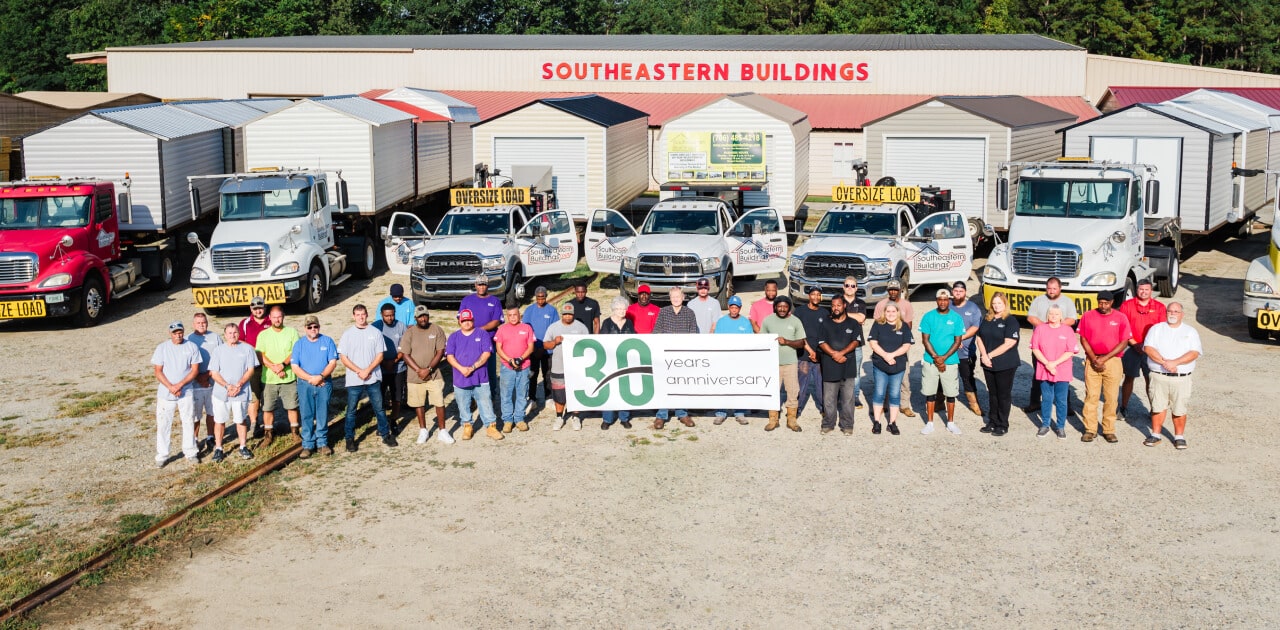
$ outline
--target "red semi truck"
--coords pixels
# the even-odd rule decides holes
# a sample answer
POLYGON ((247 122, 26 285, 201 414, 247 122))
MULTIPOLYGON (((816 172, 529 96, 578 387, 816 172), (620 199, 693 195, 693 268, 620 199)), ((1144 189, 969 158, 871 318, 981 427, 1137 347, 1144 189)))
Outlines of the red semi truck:
MULTIPOLYGON (((177 241, 162 230, 128 231, 132 210, 129 179, 118 180, 47 177, 0 183, 0 319, 66 317, 79 326, 93 326, 101 320, 106 306, 117 298, 133 293, 148 284, 161 290, 171 287, 174 281, 177 264, 177 241)), ((181 223, 188 226, 196 217, 191 217, 181 223)))

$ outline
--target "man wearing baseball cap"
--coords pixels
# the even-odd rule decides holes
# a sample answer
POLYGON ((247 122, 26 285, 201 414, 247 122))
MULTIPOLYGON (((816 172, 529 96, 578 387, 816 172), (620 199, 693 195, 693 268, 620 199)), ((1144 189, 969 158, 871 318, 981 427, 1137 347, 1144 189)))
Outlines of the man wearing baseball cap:
POLYGON ((458 313, 459 330, 451 334, 446 342, 445 357, 453 369, 453 379, 454 393, 462 429, 462 440, 471 440, 474 430, 471 402, 475 402, 487 436, 496 441, 502 440, 504 436, 495 424, 497 420, 493 407, 488 362, 495 352, 491 334, 476 326, 474 314, 466 308, 458 313))
POLYGON ((198 346, 184 339, 185 331, 181 321, 174 321, 168 325, 169 339, 159 344, 153 353, 151 360, 158 383, 156 410, 156 463, 159 468, 165 467, 169 457, 173 416, 175 411, 180 415, 182 452, 190 464, 198 463, 198 447, 195 440, 194 427, 195 422, 192 385, 198 373, 202 358, 198 346))
MULTIPOLYGON (((728 299, 728 313, 717 320, 713 327, 713 334, 754 334, 758 332, 758 326, 747 317, 741 314, 743 303, 739 296, 735 295, 728 299)), ((749 424, 744 410, 716 410, 714 424, 721 425, 725 420, 729 413, 733 413, 737 422, 742 425, 749 424)))
POLYGON ((1084 377, 1086 390, 1082 421, 1085 429, 1080 441, 1091 442, 1097 435, 1099 403, 1102 402, 1102 436, 1107 443, 1118 442, 1114 429, 1120 391, 1124 374, 1122 357, 1134 337, 1127 316, 1112 308, 1115 296, 1111 291, 1103 291, 1098 294, 1096 308, 1081 315, 1077 329, 1082 346, 1086 354, 1084 377))
MULTIPOLYGON (((561 309, 561 319, 548 327, 543 339, 545 349, 552 354, 550 379, 556 416, 552 426, 553 430, 560 430, 565 424, 564 413, 567 401, 567 395, 564 374, 564 352, 558 348, 564 341, 564 336, 571 334, 586 335, 590 333, 585 324, 575 319, 575 304, 571 301, 564 304, 561 309)), ((575 430, 581 430, 581 419, 575 415, 573 419, 575 430)))
POLYGON ((537 398, 538 382, 539 373, 542 377, 544 406, 551 398, 552 394, 550 381, 551 365, 551 354, 545 349, 543 339, 549 326, 559 320, 559 314, 554 306, 548 303, 548 289, 544 286, 538 286, 534 291, 534 303, 527 306, 521 319, 532 328, 534 333, 534 349, 530 359, 528 390, 526 396, 530 408, 537 398))
MULTIPOLYGON (((250 315, 242 319, 238 324, 240 341, 251 347, 255 347, 260 333, 271 326, 267 316, 266 305, 263 296, 254 296, 250 302, 250 315)), ((248 433, 255 434, 255 424, 259 430, 263 427, 258 418, 264 387, 262 372, 263 367, 260 363, 255 368, 253 377, 250 382, 250 400, 248 408, 248 433)))
POLYGON ((799 354, 797 365, 797 377, 800 390, 797 410, 797 414, 802 414, 806 403, 811 397, 820 415, 825 415, 824 404, 823 380, 820 358, 819 344, 824 323, 829 314, 828 310, 822 307, 822 292, 819 286, 810 286, 806 288, 807 302, 795 309, 792 315, 799 319, 803 325, 806 333, 808 349, 799 354))
POLYGON ((396 283, 391 285, 389 289, 389 295, 381 300, 376 307, 376 312, 380 314, 384 305, 390 304, 394 307, 396 320, 403 324, 407 328, 414 326, 414 311, 415 307, 412 300, 405 297, 404 287, 400 284, 396 283))
POLYGON ((292 366, 296 377, 300 412, 302 445, 301 458, 308 458, 316 451, 332 456, 332 450, 328 443, 329 402, 332 394, 331 375, 338 365, 338 355, 336 341, 320 332, 320 322, 316 315, 307 315, 304 320, 304 336, 295 342, 292 352, 292 366))
MULTIPOLYGON (((873 313, 874 320, 883 321, 885 308, 890 302, 898 307, 901 320, 909 326, 914 327, 915 323, 913 306, 904 292, 904 288, 899 280, 893 279, 886 284, 887 298, 878 302, 875 307, 873 313)), ((915 414, 911 407, 910 380, 908 376, 904 375, 901 385, 900 394, 901 405, 899 410, 905 417, 914 417, 915 414)), ((906 362, 910 365, 910 357, 903 357, 906 362)))
POLYGON ((438 441, 450 445, 455 441, 446 429, 444 383, 440 366, 444 359, 446 343, 446 333, 438 326, 431 323, 429 310, 426 305, 418 305, 415 309, 415 325, 407 330, 400 341, 399 350, 407 366, 407 405, 414 410, 420 428, 417 443, 425 443, 429 436, 425 415, 425 405, 430 404, 435 410, 438 441))
POLYGON ((952 295, 946 288, 936 291, 936 309, 925 314, 919 328, 925 353, 922 369, 922 392, 926 398, 926 423, 921 432, 927 435, 934 431, 933 416, 938 404, 942 403, 945 395, 945 427, 953 434, 959 435, 961 431, 954 421, 954 403, 959 391, 958 370, 959 359, 958 352, 964 332, 964 320, 950 308, 952 295))
POLYGON ((697 322, 699 334, 710 334, 715 323, 721 315, 718 301, 709 295, 710 284, 708 278, 700 278, 696 283, 696 289, 697 295, 689 302, 688 307, 694 314, 697 322))
POLYGON ((975 338, 984 315, 982 307, 967 297, 967 286, 964 281, 958 280, 953 283, 951 290, 951 310, 962 317, 965 329, 959 352, 958 374, 966 399, 969 410, 980 418, 984 417, 977 399, 977 386, 974 374, 977 362, 976 342, 975 338))
POLYGON ((657 305, 651 302, 651 289, 648 284, 643 284, 638 287, 637 302, 630 305, 627 310, 626 317, 632 322, 637 334, 649 334, 653 332, 660 309, 657 305))

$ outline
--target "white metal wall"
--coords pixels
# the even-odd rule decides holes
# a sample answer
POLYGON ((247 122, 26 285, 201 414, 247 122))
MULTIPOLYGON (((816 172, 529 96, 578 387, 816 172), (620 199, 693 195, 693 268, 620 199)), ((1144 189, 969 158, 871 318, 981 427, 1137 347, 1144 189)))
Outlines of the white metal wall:
POLYGON ((417 191, 420 196, 448 188, 450 184, 449 122, 421 122, 414 124, 417 137, 417 191))
POLYGON ((885 135, 883 161, 885 173, 894 177, 899 186, 936 186, 950 189, 956 210, 972 217, 982 217, 985 206, 984 176, 989 155, 989 142, 987 137, 956 136, 950 137, 885 135))
POLYGON ((474 176, 474 152, 472 134, 472 125, 468 123, 452 122, 449 126, 451 148, 450 153, 450 186, 469 185, 474 176))
POLYGON ((414 158, 412 145, 414 132, 412 118, 371 127, 372 151, 373 156, 374 208, 380 210, 413 197, 414 191, 413 171, 409 166, 414 158))
POLYGON ((605 206, 611 208, 622 208, 647 189, 648 151, 648 118, 641 118, 612 126, 605 130, 606 158, 606 173, 605 206))
POLYGON ((1216 87, 1280 87, 1280 76, 1232 70, 1096 55, 1087 55, 1085 66, 1087 80, 1084 85, 1083 95, 1092 102, 1096 103, 1110 86, 1193 86, 1216 87))
POLYGON ((830 196, 833 187, 840 184, 851 185, 855 183, 856 174, 850 171, 848 164, 851 160, 865 159, 864 133, 851 131, 825 131, 813 131, 810 135, 809 166, 810 177, 807 195, 830 196), (839 151, 835 148, 837 144, 850 146, 842 146, 839 151), (841 163, 837 169, 837 157, 841 158, 841 163))
MULTIPOLYGON (((494 149, 497 138, 579 138, 584 140, 585 152, 581 158, 583 164, 580 177, 576 161, 568 162, 566 156, 555 158, 562 160, 563 167, 553 173, 560 208, 567 210, 575 217, 584 217, 588 207, 605 207, 605 150, 604 129, 596 124, 573 115, 535 102, 524 108, 490 120, 472 127, 474 160, 500 168, 509 175, 509 165, 494 157, 494 149), (577 199, 576 186, 569 183, 571 178, 582 178, 585 194, 577 199), (568 197, 561 193, 561 187, 567 185, 568 197)), ((523 159, 537 158, 523 164, 549 164, 549 156, 535 156, 523 159)))
MULTIPOLYGON (((365 213, 374 208, 372 141, 370 127, 367 123, 308 102, 302 102, 249 123, 245 128, 245 157, 248 168, 275 167, 341 170, 343 179, 347 181, 349 202, 365 213)), ((331 195, 336 193, 336 187, 331 187, 331 195)))
MULTIPOLYGON (((218 174, 224 172, 223 130, 214 130, 171 140, 159 141, 165 220, 165 225, 177 226, 190 220, 192 211, 187 177, 193 175, 218 174)), ((201 215, 216 208, 219 202, 217 192, 220 183, 216 180, 199 180, 195 185, 200 189, 201 215)))
POLYGON ((604 190, 590 188, 588 182, 592 179, 587 168, 588 140, 582 137, 520 137, 498 136, 493 139, 494 166, 506 174, 514 173, 513 167, 519 165, 550 165, 552 169, 552 186, 556 194, 558 208, 565 210, 573 217, 585 219, 589 208, 603 206, 594 200, 603 200, 604 190))

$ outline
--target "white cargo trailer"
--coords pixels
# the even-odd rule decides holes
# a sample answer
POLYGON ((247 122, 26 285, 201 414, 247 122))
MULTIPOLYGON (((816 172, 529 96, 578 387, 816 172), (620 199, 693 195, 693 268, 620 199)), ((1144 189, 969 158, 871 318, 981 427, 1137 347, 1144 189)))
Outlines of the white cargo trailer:
POLYGON ((475 106, 441 92, 411 87, 400 87, 381 94, 375 97, 382 102, 387 100, 404 102, 440 116, 449 121, 448 130, 448 152, 449 156, 448 173, 450 187, 468 183, 473 179, 475 166, 472 136, 472 125, 480 122, 480 117, 475 106))

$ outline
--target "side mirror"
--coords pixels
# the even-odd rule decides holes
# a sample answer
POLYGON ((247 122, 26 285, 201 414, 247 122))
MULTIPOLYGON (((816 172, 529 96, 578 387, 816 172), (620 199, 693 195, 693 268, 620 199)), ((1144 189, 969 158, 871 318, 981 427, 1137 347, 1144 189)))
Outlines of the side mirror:
POLYGON ((743 238, 752 238, 754 235, 754 228, 753 224, 748 222, 749 223, 744 223, 741 227, 741 234, 743 238))
POLYGON ((1008 178, 1002 177, 997 180, 997 207, 1002 211, 1007 211, 1009 206, 1009 182, 1008 178))
POLYGON ((193 244, 199 244, 199 239, 197 233, 193 232, 189 232, 186 237, 188 243, 193 244))
POLYGON ((1153 179, 1146 182, 1145 200, 1146 204, 1145 211, 1147 215, 1156 215, 1159 211, 1160 181, 1153 179))
POLYGON ((346 180, 339 180, 337 184, 337 189, 339 201, 339 208, 346 209, 349 205, 349 200, 347 184, 346 180))
POLYGON ((380 229, 380 238, 386 239, 389 235, 389 230, 387 226, 382 226, 380 229))
POLYGON ((64 248, 69 248, 75 243, 70 235, 64 235, 59 242, 60 246, 64 248))
POLYGON ((193 186, 190 191, 193 217, 194 216, 198 215, 202 207, 201 202, 199 189, 193 186))
POLYGON ((536 238, 542 235, 542 230, 543 226, 540 221, 536 221, 529 224, 530 233, 536 238))
POLYGON ((296 224, 291 227, 290 232, 291 234, 296 235, 300 234, 302 232, 302 228, 300 224, 296 224))
POLYGON ((928 227, 923 227, 920 231, 921 238, 928 240, 934 239, 934 233, 933 229, 928 227))
POLYGON ((604 227, 604 233, 607 238, 615 238, 617 235, 617 230, 613 224, 606 224, 604 227))

